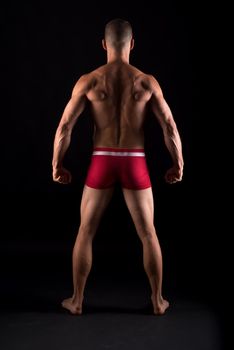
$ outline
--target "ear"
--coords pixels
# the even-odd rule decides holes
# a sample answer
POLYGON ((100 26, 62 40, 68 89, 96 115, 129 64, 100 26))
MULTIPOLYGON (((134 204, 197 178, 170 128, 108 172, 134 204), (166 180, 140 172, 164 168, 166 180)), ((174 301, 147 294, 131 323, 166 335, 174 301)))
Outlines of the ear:
POLYGON ((132 50, 134 48, 135 42, 133 38, 132 37, 130 44, 130 50, 132 50))
POLYGON ((102 39, 102 45, 104 50, 107 50, 106 41, 105 39, 102 39))

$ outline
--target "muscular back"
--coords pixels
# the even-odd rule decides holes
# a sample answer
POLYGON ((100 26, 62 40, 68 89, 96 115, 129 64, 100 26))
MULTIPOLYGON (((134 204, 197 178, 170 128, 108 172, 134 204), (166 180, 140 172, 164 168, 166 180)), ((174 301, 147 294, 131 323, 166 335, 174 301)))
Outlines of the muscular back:
POLYGON ((182 179, 183 162, 182 149, 180 137, 170 109, 163 96, 162 91, 157 81, 153 76, 145 74, 129 64, 119 60, 120 61, 113 61, 80 78, 74 87, 71 98, 66 106, 56 132, 54 144, 54 152, 52 164, 55 171, 54 178, 57 178, 57 171, 66 173, 61 164, 66 151, 70 143, 71 133, 79 115, 83 112, 88 100, 93 114, 95 128, 94 133, 94 146, 99 147, 132 148, 144 148, 144 137, 143 126, 147 110, 149 105, 157 118, 163 130, 165 143, 171 155, 174 165, 168 172, 166 176, 168 182, 177 181, 182 179))
POLYGON ((147 103, 150 99, 152 94, 150 86, 149 76, 148 76, 129 64, 122 62, 109 63, 97 69, 84 77, 88 85, 86 96, 90 103, 95 125, 94 134, 94 145, 105 147, 130 147, 140 148, 144 147, 144 142, 143 125, 146 113, 147 103))

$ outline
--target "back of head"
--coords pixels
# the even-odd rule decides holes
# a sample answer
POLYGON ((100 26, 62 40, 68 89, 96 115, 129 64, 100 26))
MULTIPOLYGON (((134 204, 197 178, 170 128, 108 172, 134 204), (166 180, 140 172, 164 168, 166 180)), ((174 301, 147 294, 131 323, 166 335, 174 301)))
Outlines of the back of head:
POLYGON ((106 24, 105 29, 105 37, 106 43, 112 46, 112 47, 119 48, 123 47, 131 41, 132 37, 132 28, 130 24, 130 23, 122 19, 117 18, 117 19, 112 20, 106 24))

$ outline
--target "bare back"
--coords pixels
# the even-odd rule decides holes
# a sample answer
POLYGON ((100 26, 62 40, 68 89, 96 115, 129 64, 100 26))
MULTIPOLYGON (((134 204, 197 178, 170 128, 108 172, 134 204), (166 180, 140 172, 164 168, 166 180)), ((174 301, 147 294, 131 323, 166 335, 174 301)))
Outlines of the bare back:
POLYGON ((66 106, 56 132, 54 146, 54 152, 52 164, 54 169, 61 168, 62 160, 70 143, 71 133, 74 126, 78 118, 84 110, 88 102, 90 104, 95 126, 93 138, 93 146, 98 147, 129 148, 144 148, 144 131, 143 126, 148 108, 149 106, 163 129, 165 143, 171 155, 174 166, 168 170, 168 182, 177 181, 182 180, 183 161, 181 140, 172 114, 170 108, 165 100, 161 89, 157 81, 153 76, 145 74, 123 60, 119 59, 112 61, 90 73, 82 76, 76 84, 73 90, 71 98, 66 106))
POLYGON ((143 125, 147 108, 147 103, 150 99, 152 94, 150 87, 149 76, 148 76, 129 64, 122 62, 109 63, 99 68, 85 76, 89 86, 86 96, 90 103, 95 125, 94 136, 94 146, 103 147, 144 148, 144 140, 143 125))

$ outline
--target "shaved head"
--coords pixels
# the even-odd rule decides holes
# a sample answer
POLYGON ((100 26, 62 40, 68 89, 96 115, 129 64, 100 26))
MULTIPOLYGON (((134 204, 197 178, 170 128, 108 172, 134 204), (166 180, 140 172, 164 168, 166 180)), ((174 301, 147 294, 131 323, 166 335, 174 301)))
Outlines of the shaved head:
POLYGON ((119 48, 123 47, 127 44, 131 42, 132 36, 132 28, 129 22, 126 21, 122 19, 117 18, 117 19, 112 20, 106 24, 105 29, 105 39, 108 44, 114 47, 119 48))

